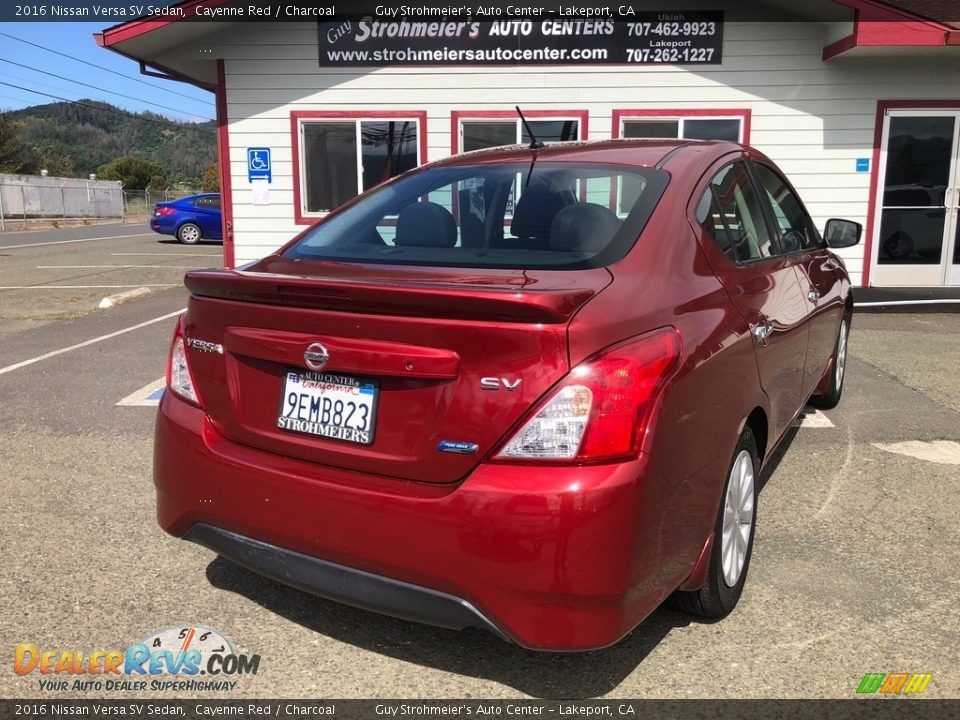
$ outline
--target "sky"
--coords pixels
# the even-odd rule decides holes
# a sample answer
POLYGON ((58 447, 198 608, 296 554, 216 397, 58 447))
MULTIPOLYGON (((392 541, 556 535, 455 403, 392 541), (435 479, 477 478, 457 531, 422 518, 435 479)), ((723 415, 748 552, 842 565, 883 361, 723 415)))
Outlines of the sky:
POLYGON ((33 90, 71 100, 92 99, 104 101, 132 112, 149 110, 177 120, 198 122, 215 118, 214 97, 212 93, 182 82, 155 79, 140 75, 138 63, 96 45, 92 35, 108 27, 110 23, 69 22, 57 23, 0 22, 0 111, 18 109, 33 105, 59 102, 59 100, 28 91, 33 90), (18 38, 121 73, 124 77, 12 39, 18 38), (29 90, 12 88, 10 83, 29 90), (41 71, 59 76, 45 75, 41 71))

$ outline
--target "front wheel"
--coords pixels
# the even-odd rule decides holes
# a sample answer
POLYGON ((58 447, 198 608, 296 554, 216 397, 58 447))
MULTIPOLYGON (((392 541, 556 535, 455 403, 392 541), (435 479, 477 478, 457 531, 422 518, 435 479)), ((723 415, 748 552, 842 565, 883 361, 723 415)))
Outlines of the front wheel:
POLYGON ((680 609, 706 618, 722 618, 734 609, 741 596, 751 557, 755 530, 758 487, 757 481, 759 464, 756 443, 752 430, 748 427, 743 430, 734 453, 714 529, 714 540, 706 582, 702 588, 694 592, 677 591, 673 597, 673 604, 680 609))
POLYGON ((830 409, 837 406, 841 398, 845 376, 845 368, 846 364, 850 322, 850 316, 847 312, 843 317, 839 330, 832 362, 829 385, 823 394, 813 396, 810 400, 810 404, 823 409, 830 409))
POLYGON ((193 223, 184 223, 177 231, 177 237, 180 242, 184 244, 197 244, 202 238, 202 232, 199 226, 193 223))

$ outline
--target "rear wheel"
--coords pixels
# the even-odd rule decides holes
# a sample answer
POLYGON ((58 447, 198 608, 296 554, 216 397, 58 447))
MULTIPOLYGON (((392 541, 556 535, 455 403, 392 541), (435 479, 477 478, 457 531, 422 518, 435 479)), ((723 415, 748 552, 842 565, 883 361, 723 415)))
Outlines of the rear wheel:
POLYGON ((202 232, 199 226, 193 223, 185 223, 177 229, 177 237, 180 242, 184 244, 197 244, 202 238, 202 232))
POLYGON ((677 591, 673 597, 673 604, 682 610, 708 618, 722 618, 734 609, 741 595, 750 561, 756 524, 758 457, 754 435, 750 428, 745 428, 735 449, 714 529, 714 540, 706 582, 701 589, 691 592, 677 591))
POLYGON ((838 334, 833 357, 829 384, 827 390, 822 394, 814 396, 810 399, 810 404, 823 409, 830 409, 837 406, 841 398, 845 373, 850 322, 849 312, 843 316, 838 334))

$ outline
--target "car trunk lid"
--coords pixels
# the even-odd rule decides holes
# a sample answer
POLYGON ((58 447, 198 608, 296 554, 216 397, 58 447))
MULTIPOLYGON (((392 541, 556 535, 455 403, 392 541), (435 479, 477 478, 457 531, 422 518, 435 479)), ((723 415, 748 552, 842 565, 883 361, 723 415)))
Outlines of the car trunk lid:
POLYGON ((246 271, 213 270, 188 272, 185 281, 191 293, 187 324, 188 356, 203 405, 216 429, 232 441, 311 462, 411 480, 442 483, 460 480, 569 369, 566 328, 573 313, 611 281, 605 269, 576 272, 374 266, 271 258, 246 271), (298 399, 310 386, 350 404, 350 393, 366 395, 356 403, 369 411, 370 426, 363 432, 351 427, 328 436, 309 434, 338 424, 320 422, 323 408, 298 399), (313 363, 326 355, 326 363, 311 376, 306 353, 314 345, 322 346, 313 363))

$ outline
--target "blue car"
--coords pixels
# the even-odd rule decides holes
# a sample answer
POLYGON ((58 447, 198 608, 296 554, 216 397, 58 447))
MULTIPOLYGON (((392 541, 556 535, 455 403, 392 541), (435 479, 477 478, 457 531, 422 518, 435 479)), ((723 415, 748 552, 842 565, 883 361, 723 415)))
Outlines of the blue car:
POLYGON ((182 244, 195 244, 205 239, 214 240, 222 240, 221 219, 221 207, 220 194, 208 193, 185 197, 177 200, 155 204, 150 224, 152 229, 158 233, 175 236, 182 244))

